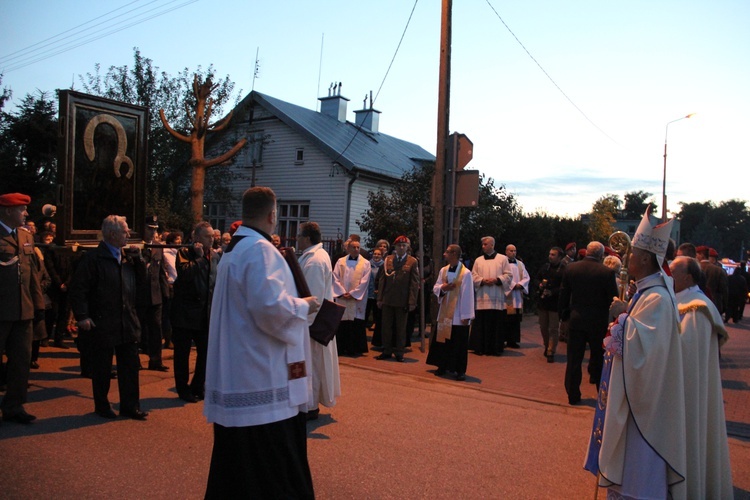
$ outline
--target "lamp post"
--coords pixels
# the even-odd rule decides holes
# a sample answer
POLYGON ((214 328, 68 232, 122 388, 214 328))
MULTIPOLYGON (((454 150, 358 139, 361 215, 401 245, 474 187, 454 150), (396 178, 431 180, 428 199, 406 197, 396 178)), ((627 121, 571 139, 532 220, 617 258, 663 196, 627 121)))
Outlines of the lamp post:
POLYGON ((667 221, 667 209, 666 186, 666 178, 667 156, 667 146, 668 128, 670 124, 684 119, 690 118, 696 114, 692 113, 687 115, 671 121, 666 124, 665 131, 664 151, 663 176, 662 208, 662 221, 663 223, 667 221))

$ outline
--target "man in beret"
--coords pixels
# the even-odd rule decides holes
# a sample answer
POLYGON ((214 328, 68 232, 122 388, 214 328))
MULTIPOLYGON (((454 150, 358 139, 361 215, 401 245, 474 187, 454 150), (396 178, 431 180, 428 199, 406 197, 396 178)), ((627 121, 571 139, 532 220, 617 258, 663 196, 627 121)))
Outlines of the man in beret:
POLYGON ((406 236, 400 236, 394 241, 395 255, 386 256, 383 269, 378 278, 378 293, 377 305, 382 311, 382 331, 383 353, 375 358, 381 360, 389 359, 395 353, 395 361, 402 362, 405 349, 407 314, 416 308, 418 292, 420 284, 419 268, 417 260, 406 253, 411 241, 406 236))
POLYGON ((36 314, 43 318, 44 310, 44 301, 39 278, 39 269, 33 261, 35 255, 33 237, 28 231, 18 230, 24 223, 27 216, 27 205, 31 202, 30 196, 18 193, 0 195, 0 305, 0 354, 5 351, 7 358, 7 390, 0 406, 3 420, 27 424, 37 418, 26 412, 23 406, 27 398, 28 380, 31 358, 33 328, 32 324, 36 314))
POLYGON ((576 261, 577 255, 577 246, 575 242, 569 242, 565 247, 565 256, 564 256, 561 264, 566 265, 576 261))

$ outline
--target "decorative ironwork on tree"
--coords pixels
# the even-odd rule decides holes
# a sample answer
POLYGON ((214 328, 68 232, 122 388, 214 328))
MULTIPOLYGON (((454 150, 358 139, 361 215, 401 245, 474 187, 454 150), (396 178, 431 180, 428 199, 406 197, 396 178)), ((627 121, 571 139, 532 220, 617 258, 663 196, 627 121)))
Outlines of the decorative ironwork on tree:
POLYGON ((198 224, 203 218, 203 204, 206 169, 225 162, 234 157, 247 142, 245 138, 241 139, 227 152, 217 157, 207 160, 204 155, 204 144, 207 133, 223 130, 230 123, 233 112, 229 113, 225 118, 213 124, 208 125, 212 114, 214 100, 210 97, 212 93, 218 86, 213 83, 210 77, 202 83, 196 73, 193 83, 193 93, 196 99, 194 115, 186 104, 186 112, 192 125, 190 136, 179 133, 172 128, 167 121, 163 109, 159 111, 161 121, 169 133, 176 138, 191 145, 191 157, 188 163, 192 167, 191 190, 191 203, 194 222, 198 224))

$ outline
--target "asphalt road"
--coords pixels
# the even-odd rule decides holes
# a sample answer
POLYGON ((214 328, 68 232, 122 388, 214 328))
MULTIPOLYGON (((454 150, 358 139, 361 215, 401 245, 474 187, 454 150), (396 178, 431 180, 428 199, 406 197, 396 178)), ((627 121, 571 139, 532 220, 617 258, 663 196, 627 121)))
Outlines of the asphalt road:
MULTIPOLYGON (((374 360, 374 354, 340 360, 343 395, 334 409, 323 408, 319 420, 309 423, 309 456, 317 498, 593 498, 595 478, 582 468, 593 411, 594 386, 584 384, 584 406, 569 406, 562 386, 564 367, 564 343, 554 364, 544 362, 533 317, 525 321, 521 349, 497 358, 470 356, 467 382, 457 382, 448 377, 434 377, 416 343, 405 364, 374 360)), ((93 414, 90 381, 79 377, 75 350, 43 349, 40 370, 32 371, 28 410, 39 418, 32 425, 0 424, 0 495, 4 498, 131 498, 188 499, 203 497, 212 443, 211 428, 202 416, 202 403, 190 404, 177 400, 171 373, 141 371, 142 407, 151 413, 146 423, 120 418, 110 422, 93 414)), ((729 330, 737 350, 724 349, 732 384, 724 391, 738 391, 727 400, 727 418, 732 400, 738 426, 750 425, 740 407, 750 380, 747 358, 742 359, 750 333, 742 326, 729 330)), ((750 498, 750 438, 740 435, 729 439, 736 498, 750 498)), ((111 400, 117 402, 116 382, 112 385, 111 400)), ((167 351, 166 364, 171 367, 171 351, 167 351)))

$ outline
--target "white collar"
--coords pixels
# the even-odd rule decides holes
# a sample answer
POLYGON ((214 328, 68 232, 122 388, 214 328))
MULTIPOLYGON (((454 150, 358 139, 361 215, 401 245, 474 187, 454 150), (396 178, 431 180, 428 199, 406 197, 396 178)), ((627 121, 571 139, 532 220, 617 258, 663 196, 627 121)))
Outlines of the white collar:
POLYGON ((680 302, 684 297, 686 294, 697 292, 702 293, 698 285, 694 285, 687 288, 680 291, 680 292, 676 293, 676 297, 680 302))

